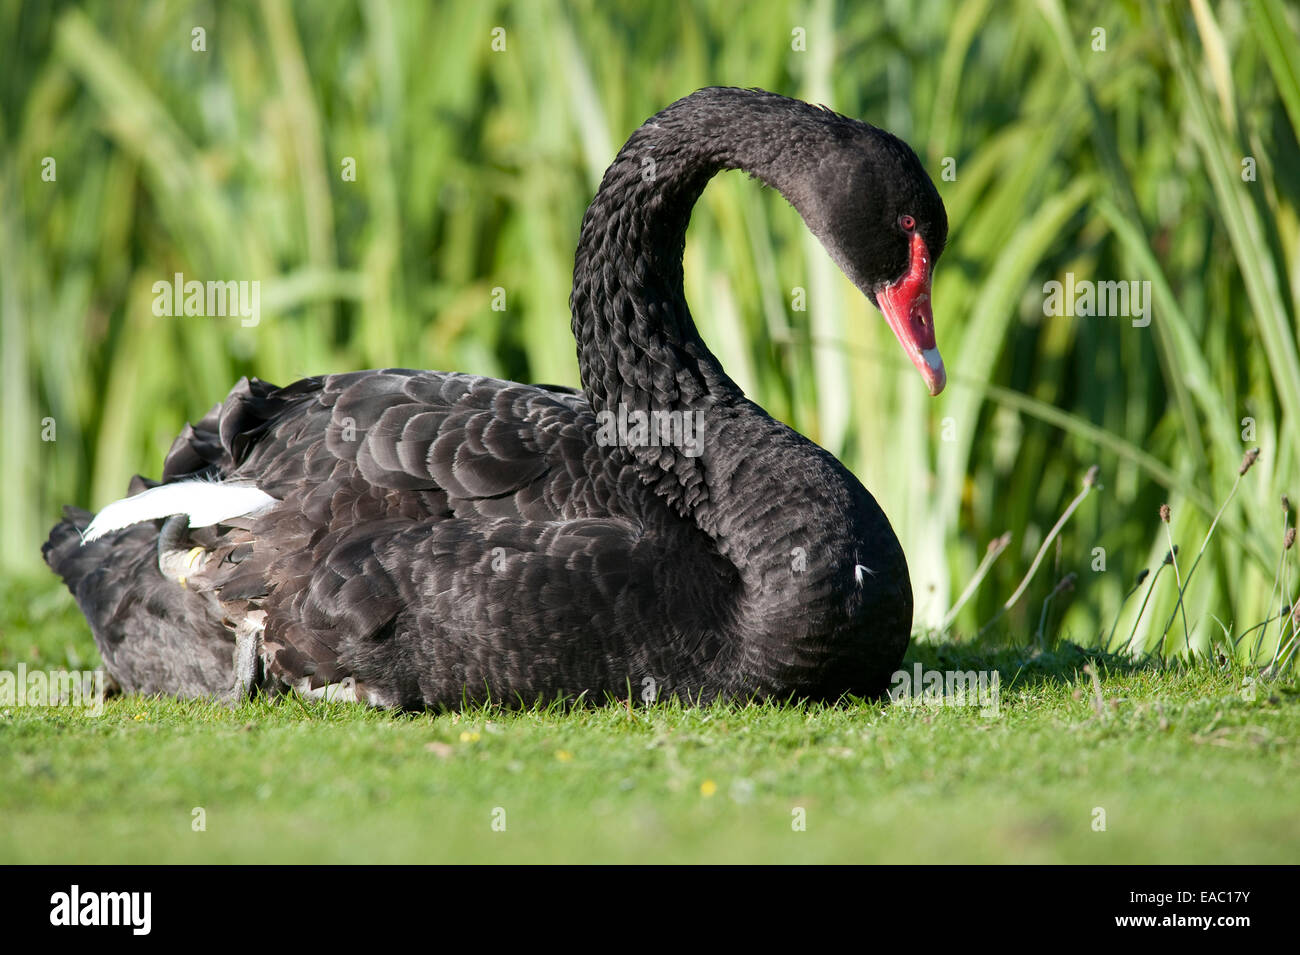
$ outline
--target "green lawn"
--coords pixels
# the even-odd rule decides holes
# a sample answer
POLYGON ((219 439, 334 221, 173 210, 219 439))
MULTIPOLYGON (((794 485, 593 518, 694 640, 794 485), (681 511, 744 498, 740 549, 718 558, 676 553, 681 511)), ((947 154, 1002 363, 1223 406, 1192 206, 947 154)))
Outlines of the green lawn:
MULTIPOLYGON (((403 715, 292 700, 238 707, 140 698, 112 698, 98 718, 73 709, 0 707, 0 862, 306 861, 1275 862, 1300 862, 1300 782, 1297 774, 1300 703, 1294 683, 1261 684, 1251 700, 1240 670, 1131 668, 1116 658, 1099 658, 1101 716, 1084 652, 1066 644, 1049 653, 1001 650, 984 654, 950 646, 913 648, 908 660, 941 669, 998 669, 1003 682, 997 719, 970 708, 853 704, 834 706, 597 707, 558 712, 403 715), (206 831, 192 830, 195 807, 205 810, 206 831), (1105 810, 1105 831, 1093 830, 1096 808, 1105 810), (804 809, 805 831, 794 831, 795 809, 804 809)), ((97 659, 69 598, 45 584, 6 583, 0 593, 0 667, 92 666, 97 659)))

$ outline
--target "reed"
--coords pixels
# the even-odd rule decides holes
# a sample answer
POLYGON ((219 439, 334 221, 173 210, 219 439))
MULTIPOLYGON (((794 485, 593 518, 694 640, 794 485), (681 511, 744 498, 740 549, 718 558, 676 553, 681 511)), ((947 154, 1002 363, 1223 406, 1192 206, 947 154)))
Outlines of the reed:
MULTIPOLYGON (((0 4, 0 328, 0 566, 8 576, 40 574, 39 543, 65 502, 95 509, 122 493, 132 472, 156 476, 171 439, 247 373, 280 383, 306 374, 399 364, 577 384, 566 308, 572 256, 583 208, 619 142, 647 116, 702 84, 760 86, 811 99, 889 128, 917 147, 949 206, 952 238, 935 274, 935 317, 952 384, 931 401, 876 312, 839 273, 780 196, 726 176, 707 190, 686 242, 687 292, 703 335, 754 399, 843 459, 882 502, 910 557, 919 626, 969 634, 998 612, 1011 639, 1029 640, 1054 581, 1076 572, 1076 593, 1050 634, 1101 634, 1120 616, 1136 567, 1158 561, 1172 541, 1145 519, 1164 500, 1178 507, 1178 533, 1206 541, 1178 588, 1149 589, 1128 643, 1158 649, 1158 619, 1184 618, 1183 650, 1205 651, 1209 617, 1255 622, 1276 613, 1275 501, 1296 488, 1300 395, 1296 300, 1300 290, 1300 12, 1279 0, 1193 5, 1038 2, 929 4, 922 18, 907 5, 753 0, 738 17, 732 4, 687 0, 675 6, 519 0, 491 3, 118 3, 44 4, 0 4), (261 323, 153 315, 151 286, 179 272, 198 279, 261 281, 261 323), (1147 287, 1150 319, 1045 314, 1045 283, 1067 278, 1147 287), (1108 489, 1056 534, 1061 564, 1050 580, 1026 573, 1083 471, 1096 462, 1108 489), (1256 471, 1234 491, 1244 448, 1263 449, 1256 471), (1017 544, 991 563, 983 544, 1010 530, 1017 544)), ((1241 659, 1288 660, 1280 627, 1234 644, 1241 659)))

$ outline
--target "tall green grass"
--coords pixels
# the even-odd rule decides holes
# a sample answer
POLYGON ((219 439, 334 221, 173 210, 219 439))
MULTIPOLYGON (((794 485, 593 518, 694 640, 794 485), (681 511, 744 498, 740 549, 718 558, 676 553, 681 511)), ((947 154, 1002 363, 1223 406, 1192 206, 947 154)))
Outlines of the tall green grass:
MULTIPOLYGON (((624 137, 651 113, 703 84, 758 86, 821 102, 889 128, 914 144, 950 209, 951 241, 935 277, 936 321, 952 384, 931 401, 875 311, 840 275, 788 205, 739 176, 721 177, 706 193, 687 240, 687 291, 704 336, 757 401, 843 458, 882 502, 909 553, 921 626, 940 621, 993 539, 1010 530, 1014 541, 955 620, 955 638, 972 636, 1009 595, 1091 463, 1101 465, 1101 483, 1061 533, 1026 595, 989 634, 1018 642, 1036 631, 1047 595, 1072 570, 1078 584, 1049 605, 1050 632, 1090 644, 1109 631, 1139 569, 1158 566, 1168 547, 1156 510, 1169 501, 1182 560, 1191 561, 1249 446, 1263 451, 1223 515, 1184 600, 1194 649, 1227 651, 1242 632, 1289 602, 1300 575, 1289 553, 1289 592, 1278 586, 1285 491, 1300 501, 1295 435, 1300 432, 1297 298, 1300 294, 1300 16, 1279 0, 1216 4, 908 2, 600 5, 594 2, 267 3, 7 3, 0 7, 0 371, 0 558, 7 573, 37 572, 41 538, 64 502, 95 508, 120 495, 131 472, 156 474, 171 438, 246 373, 281 382, 310 373, 397 364, 577 383, 565 306, 578 224, 600 174, 624 137), (261 280, 263 322, 153 316, 151 284, 180 271, 190 278, 261 280), (1044 317, 1042 283, 1070 272, 1080 279, 1152 282, 1152 324, 1136 329, 1127 319, 1044 317), (57 181, 42 181, 43 157, 57 162, 57 181), (206 30, 206 53, 191 50, 193 29, 206 30), (344 157, 356 159, 356 182, 341 178, 344 157), (58 439, 41 440, 47 417, 58 439)), ((1161 638, 1178 596, 1172 573, 1161 575, 1132 642, 1143 650, 1182 651, 1181 623, 1161 638)), ((1273 657, 1278 624, 1260 647, 1240 640, 1234 653, 1273 657)), ((1116 633, 1129 634, 1140 601, 1125 604, 1116 633)))

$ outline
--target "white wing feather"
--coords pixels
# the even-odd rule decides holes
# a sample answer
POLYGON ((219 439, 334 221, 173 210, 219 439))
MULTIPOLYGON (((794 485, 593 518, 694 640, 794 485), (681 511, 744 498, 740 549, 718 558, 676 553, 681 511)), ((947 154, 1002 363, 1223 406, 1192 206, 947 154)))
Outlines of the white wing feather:
POLYGON ((161 485, 108 505, 95 516, 83 535, 83 543, 92 541, 106 534, 141 522, 181 514, 188 515, 190 528, 210 526, 233 518, 255 514, 275 504, 277 500, 254 486, 193 480, 161 485))

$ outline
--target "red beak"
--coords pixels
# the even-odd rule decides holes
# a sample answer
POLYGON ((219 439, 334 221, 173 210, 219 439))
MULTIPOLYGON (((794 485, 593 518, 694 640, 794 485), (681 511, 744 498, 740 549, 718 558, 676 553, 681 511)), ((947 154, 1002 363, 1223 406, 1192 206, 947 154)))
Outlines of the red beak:
POLYGON ((931 303, 931 264, 927 246, 919 234, 912 233, 910 245, 910 264, 907 272, 901 279, 885 287, 876 295, 881 309, 903 348, 926 382, 931 395, 938 395, 946 385, 946 372, 936 344, 931 303))

